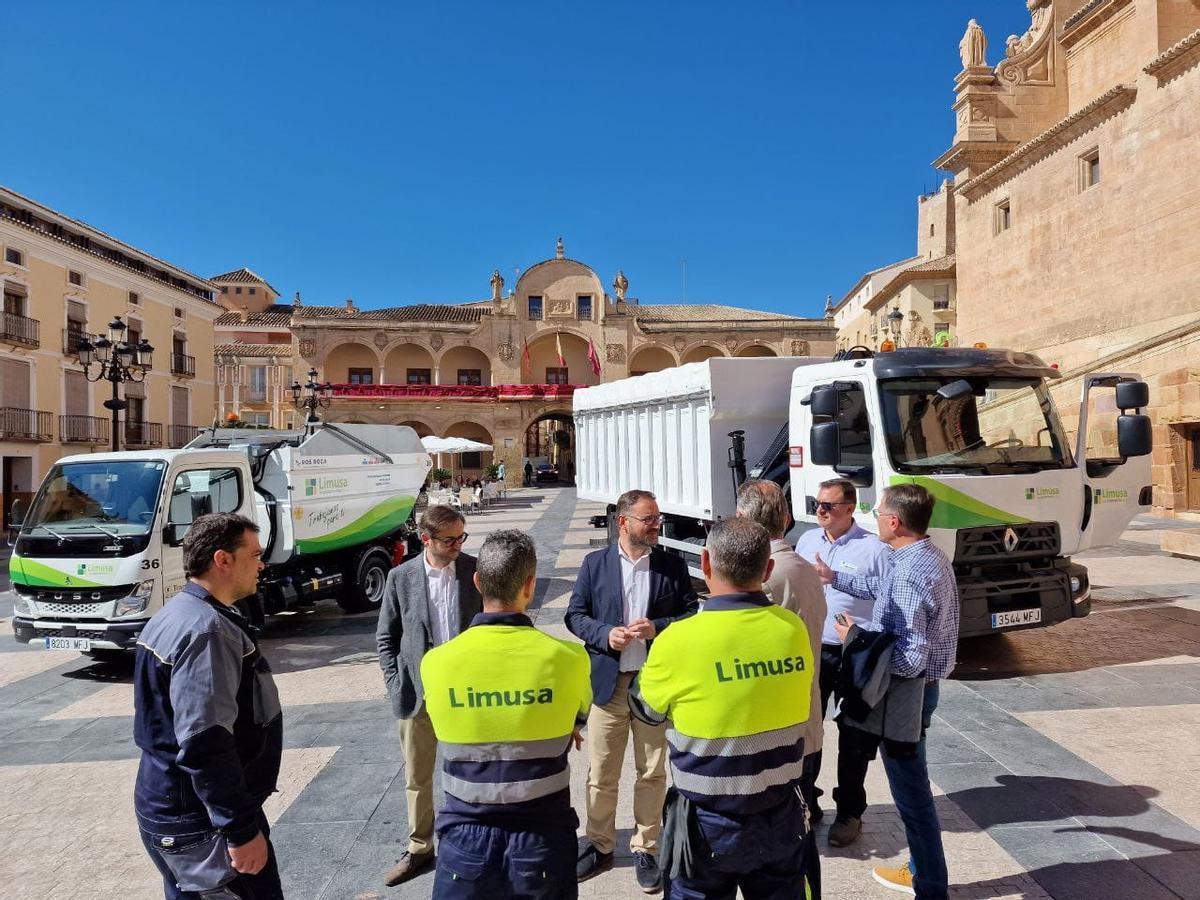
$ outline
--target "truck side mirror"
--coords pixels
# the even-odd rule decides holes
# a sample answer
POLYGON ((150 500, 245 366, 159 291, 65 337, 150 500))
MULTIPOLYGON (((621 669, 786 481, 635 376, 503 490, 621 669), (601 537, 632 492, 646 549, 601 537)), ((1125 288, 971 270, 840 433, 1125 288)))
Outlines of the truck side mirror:
POLYGON ((1149 390, 1146 382, 1138 381, 1136 382, 1119 382, 1115 388, 1115 402, 1117 407, 1122 410, 1144 408, 1149 405, 1149 390))
POLYGON ((23 524, 25 517, 25 512, 23 508, 23 498, 18 498, 12 502, 10 509, 8 527, 11 529, 19 529, 23 524))
POLYGON ((810 405, 811 413, 814 418, 822 417, 832 419, 836 418, 839 412, 839 393, 835 387, 827 385, 814 388, 810 396, 810 405))
POLYGON ((812 425, 810 431, 810 459, 813 465, 836 467, 840 462, 841 457, 840 448, 840 429, 837 423, 832 421, 819 423, 812 425))
MULTIPOLYGON (((1117 442, 1119 455, 1125 459, 1148 455, 1152 449, 1152 430, 1150 417, 1145 415, 1123 415, 1118 416, 1117 423, 1117 442)), ((1145 384, 1141 382, 1140 387, 1145 388, 1145 384)), ((1126 385, 1118 385, 1118 393, 1121 387, 1126 385)), ((1129 385, 1135 387, 1139 385, 1129 385)))
POLYGON ((163 533, 163 543, 169 546, 176 547, 181 545, 191 524, 168 523, 164 526, 163 533))

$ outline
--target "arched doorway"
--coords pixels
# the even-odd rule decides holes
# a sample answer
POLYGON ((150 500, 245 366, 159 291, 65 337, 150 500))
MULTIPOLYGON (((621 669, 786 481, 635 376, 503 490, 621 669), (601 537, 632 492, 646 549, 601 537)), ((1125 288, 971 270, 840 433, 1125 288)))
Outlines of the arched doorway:
POLYGON ((526 460, 532 464, 534 479, 542 483, 561 482, 573 485, 575 474, 575 428, 573 418, 569 412, 551 412, 538 417, 527 427, 525 435, 525 454, 522 466, 526 460))
POLYGON ((772 358, 778 355, 769 347, 759 344, 750 344, 739 349, 735 355, 739 358, 772 358))
POLYGON ((388 352, 384 363, 385 383, 402 385, 411 384, 434 384, 435 365, 432 354, 425 348, 416 344, 401 344, 388 352))
POLYGON ((487 386, 491 384, 491 372, 490 361, 486 355, 475 347, 460 346, 447 349, 438 361, 438 383, 450 385, 472 385, 487 386))
POLYGON ((600 383, 602 377, 595 374, 588 361, 588 341, 575 334, 565 331, 560 332, 548 331, 542 333, 529 344, 530 363, 526 365, 522 359, 522 378, 527 379, 532 383, 591 385, 600 383), (557 353, 561 345, 564 365, 560 365, 557 353))
POLYGON ((723 357, 725 354, 718 348, 711 345, 704 344, 700 344, 687 351, 682 360, 682 364, 701 362, 710 358, 717 357, 723 357))
MULTIPOLYGON (((492 464, 494 457, 494 451, 481 451, 479 452, 456 454, 446 458, 452 460, 451 469, 456 474, 460 474, 467 478, 482 478, 488 466, 492 464)), ((484 427, 475 422, 461 421, 448 427, 442 437, 459 437, 487 444, 494 445, 491 433, 484 427)))
POLYGON ((656 346, 647 346, 639 349, 632 354, 629 365, 629 372, 631 376, 660 371, 674 367, 678 364, 671 352, 665 348, 656 346))
POLYGON ((323 379, 333 383, 366 384, 376 384, 379 373, 378 357, 373 349, 362 344, 354 343, 347 343, 336 346, 326 357, 323 366, 323 379))

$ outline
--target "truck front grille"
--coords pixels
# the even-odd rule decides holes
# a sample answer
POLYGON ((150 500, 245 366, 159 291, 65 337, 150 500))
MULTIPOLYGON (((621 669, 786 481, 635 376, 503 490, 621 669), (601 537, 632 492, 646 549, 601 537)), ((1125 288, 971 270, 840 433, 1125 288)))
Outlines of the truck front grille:
POLYGON ((1060 555, 1061 545, 1059 526, 1057 522, 1037 522, 1011 525, 1002 524, 962 529, 957 532, 954 564, 991 564, 1019 560, 1052 558, 1060 555))
POLYGON ((127 596, 133 591, 135 585, 127 585, 112 587, 77 589, 63 588, 33 587, 14 583, 13 589, 26 598, 34 600, 41 606, 52 604, 66 608, 66 613, 91 605, 111 603, 127 596))

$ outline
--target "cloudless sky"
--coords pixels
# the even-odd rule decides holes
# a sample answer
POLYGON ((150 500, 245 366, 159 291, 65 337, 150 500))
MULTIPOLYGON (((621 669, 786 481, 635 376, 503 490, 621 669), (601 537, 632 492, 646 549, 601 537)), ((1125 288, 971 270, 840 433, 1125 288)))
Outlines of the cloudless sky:
POLYGON ((837 300, 863 272, 915 252, 917 195, 941 183, 930 163, 952 143, 953 78, 960 68, 957 45, 971 16, 986 28, 991 64, 1002 58, 1005 35, 1024 32, 1030 22, 1023 0, 862 0, 858 3, 682 0, 335 3, 27 3, 4 18, 5 113, 0 151, 0 183, 204 277, 248 265, 289 299, 295 290, 310 304, 339 304, 351 296, 361 308, 484 299, 496 267, 513 286, 513 271, 550 257, 561 234, 569 256, 594 266, 607 288, 620 268, 643 303, 681 302, 687 259, 687 299, 819 317, 828 293, 837 300))

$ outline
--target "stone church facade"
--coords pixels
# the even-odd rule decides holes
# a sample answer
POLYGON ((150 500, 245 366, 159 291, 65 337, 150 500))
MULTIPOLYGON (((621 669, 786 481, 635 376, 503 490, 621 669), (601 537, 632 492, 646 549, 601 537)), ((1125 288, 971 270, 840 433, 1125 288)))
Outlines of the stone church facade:
MULTIPOLYGON (((1053 391, 1068 428, 1076 428, 1082 378, 1097 371, 1135 372, 1150 381, 1155 444, 1153 472, 1156 511, 1174 514, 1200 510, 1200 140, 1200 5, 1196 0, 1027 0, 1031 23, 1026 34, 1008 37, 997 65, 988 63, 988 38, 972 20, 961 46, 963 69, 956 78, 954 142, 934 164, 954 175, 957 330, 992 346, 1035 351, 1066 374, 1053 391)), ((1112 439, 1112 434, 1088 433, 1087 445, 1095 450, 1112 439)))

